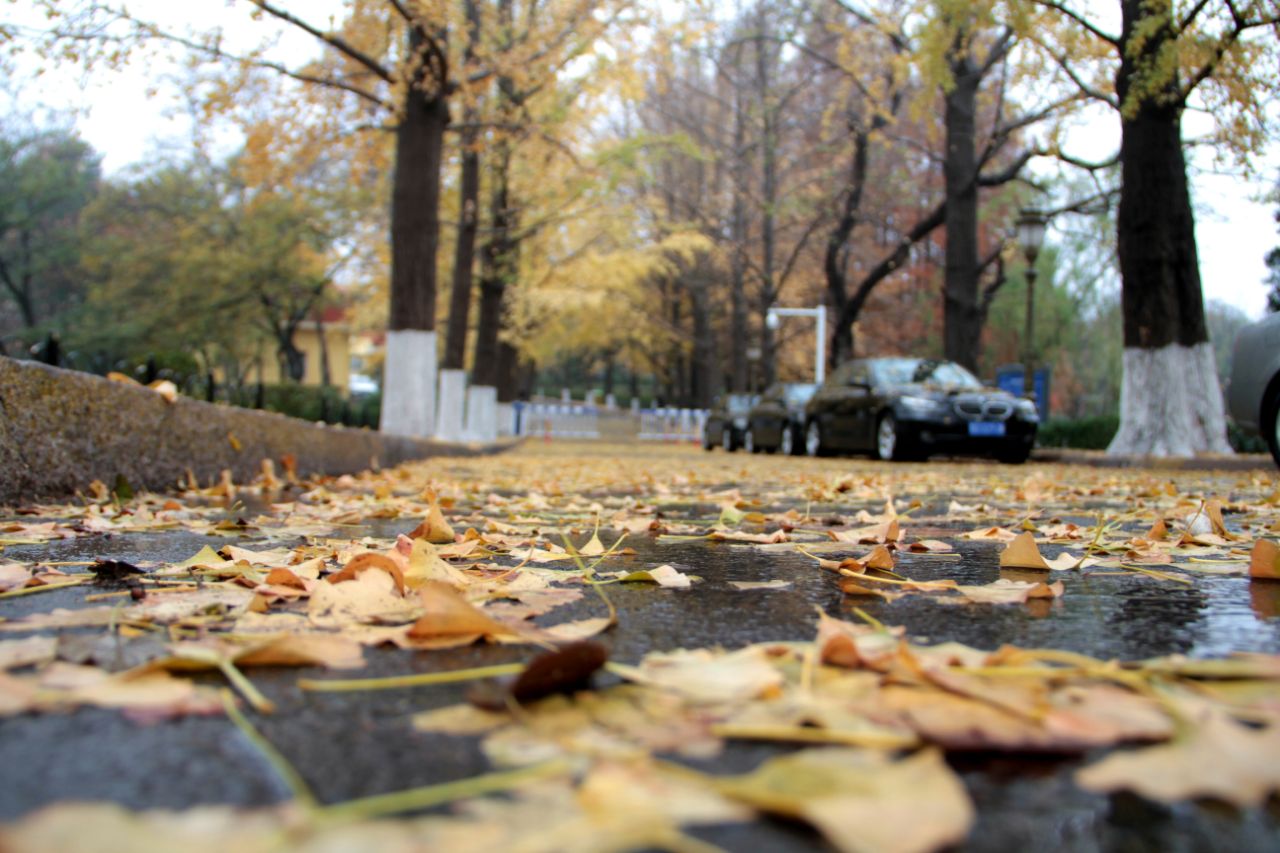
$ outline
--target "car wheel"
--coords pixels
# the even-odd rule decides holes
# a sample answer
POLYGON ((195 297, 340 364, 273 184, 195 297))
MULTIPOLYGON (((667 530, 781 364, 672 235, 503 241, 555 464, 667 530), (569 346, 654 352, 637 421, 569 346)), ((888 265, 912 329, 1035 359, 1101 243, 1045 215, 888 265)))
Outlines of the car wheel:
POLYGON ((1273 389, 1263 409, 1263 415, 1261 427, 1274 460, 1280 467, 1280 384, 1273 380, 1273 389))
POLYGON ((708 431, 704 429, 702 437, 702 447, 705 451, 709 452, 713 450, 715 445, 710 439, 708 431))
POLYGON ((875 455, 877 459, 901 461, 905 456, 905 448, 899 434, 895 417, 889 412, 884 412, 877 422, 875 450, 875 455))
POLYGON ((731 453, 738 449, 734 440, 732 427, 726 426, 722 432, 722 440, 721 445, 725 452, 731 453))
POLYGON ((779 449, 782 454, 787 456, 794 455, 796 443, 794 437, 792 425, 788 424, 783 429, 781 435, 779 449))
POLYGON ((749 425, 743 437, 743 448, 746 453, 757 453, 761 450, 756 444, 753 430, 749 425))
POLYGON ((805 450, 808 456, 813 457, 817 457, 826 455, 827 449, 824 443, 821 428, 817 420, 810 422, 807 428, 805 438, 805 450))

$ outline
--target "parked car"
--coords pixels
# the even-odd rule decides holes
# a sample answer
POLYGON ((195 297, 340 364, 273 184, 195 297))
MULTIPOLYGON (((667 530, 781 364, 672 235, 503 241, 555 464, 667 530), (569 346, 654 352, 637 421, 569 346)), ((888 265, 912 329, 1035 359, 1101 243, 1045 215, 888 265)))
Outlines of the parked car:
POLYGON ((1273 314, 1241 330, 1236 341, 1227 398, 1229 411, 1238 426, 1250 432, 1260 433, 1267 443, 1274 459, 1280 466, 1280 314, 1273 314))
POLYGON ((785 456, 800 453, 804 446, 805 405, 813 395, 817 387, 814 383, 775 383, 764 392, 748 414, 747 425, 743 440, 743 448, 749 452, 763 451, 772 453, 780 450, 785 456))
POLYGON ((717 400, 709 412, 703 428, 703 448, 708 451, 719 445, 728 452, 732 452, 741 447, 747 427, 747 416, 757 399, 756 395, 738 393, 724 395, 717 400))
POLYGON ((952 362, 932 359, 894 357, 852 360, 835 369, 806 405, 805 447, 809 455, 821 455, 834 451, 868 452, 876 458, 897 460, 926 458, 934 452, 987 455, 1011 463, 1022 463, 1030 456, 1039 421, 1034 402, 985 385, 962 367, 952 362))

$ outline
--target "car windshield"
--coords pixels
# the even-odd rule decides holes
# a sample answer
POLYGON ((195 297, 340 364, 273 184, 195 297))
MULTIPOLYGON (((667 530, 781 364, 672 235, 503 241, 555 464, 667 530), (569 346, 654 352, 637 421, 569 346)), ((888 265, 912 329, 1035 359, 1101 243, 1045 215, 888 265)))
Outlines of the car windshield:
POLYGON ((786 386, 784 394, 786 402, 792 406, 803 406, 815 392, 816 385, 805 383, 798 383, 786 386))
POLYGON ((888 358, 874 361, 870 364, 872 372, 879 385, 899 385, 919 383, 925 383, 964 388, 974 388, 981 387, 981 382, 964 368, 952 362, 930 359, 902 358, 888 358))
POLYGON ((730 413, 737 414, 744 414, 748 412, 754 404, 756 398, 751 395, 736 394, 729 396, 726 400, 726 408, 730 413))

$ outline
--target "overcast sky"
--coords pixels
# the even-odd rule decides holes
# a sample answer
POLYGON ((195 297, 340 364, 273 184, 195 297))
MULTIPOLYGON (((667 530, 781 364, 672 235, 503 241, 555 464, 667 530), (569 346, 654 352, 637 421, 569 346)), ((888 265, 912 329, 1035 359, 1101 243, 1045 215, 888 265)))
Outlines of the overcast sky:
MULTIPOLYGON (((162 65, 152 62, 117 73, 99 73, 88 77, 55 69, 36 81, 20 81, 13 104, 20 112, 31 113, 42 104, 57 110, 63 122, 71 117, 82 136, 102 154, 108 174, 154 158, 158 151, 179 153, 189 146, 189 129, 176 96, 165 85, 162 65), (148 88, 159 88, 155 97, 147 97, 148 88)), ((1197 169, 1193 181, 1197 220, 1197 237, 1205 297, 1239 307, 1252 318, 1263 315, 1267 294, 1265 254, 1280 243, 1275 220, 1276 200, 1267 198, 1280 176, 1280 145, 1274 143, 1253 163, 1258 176, 1254 180, 1197 169)), ((249 23, 247 13, 228 6, 227 0, 134 0, 128 5, 134 13, 198 29, 222 22, 230 49, 257 43, 265 27, 249 23)), ((1067 150, 1097 154, 1114 149, 1118 135, 1118 120, 1110 114, 1073 131, 1067 150)), ((302 58, 315 49, 311 37, 296 32, 288 34, 278 47, 286 55, 302 58)), ((323 24, 326 15, 340 7, 338 0, 310 0, 304 5, 310 20, 323 24)), ((1208 151, 1196 155, 1202 166, 1209 166, 1208 151)), ((1188 135, 1194 132, 1194 117, 1189 117, 1188 135)), ((16 14, 10 6, 5 17, 16 14)))

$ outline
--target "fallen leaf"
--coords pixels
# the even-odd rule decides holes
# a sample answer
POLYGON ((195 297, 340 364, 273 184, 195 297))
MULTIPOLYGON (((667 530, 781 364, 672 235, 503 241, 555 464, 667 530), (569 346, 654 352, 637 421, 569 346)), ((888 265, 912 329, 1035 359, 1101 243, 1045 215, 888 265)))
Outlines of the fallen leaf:
POLYGON ((812 823, 837 850, 884 853, 926 853, 958 843, 966 837, 974 820, 974 809, 962 782, 947 765, 940 750, 926 749, 897 761, 877 751, 830 748, 809 750, 769 760, 751 774, 722 781, 716 786, 725 794, 764 811, 812 823))
POLYGON ((1217 799, 1241 807, 1260 807, 1272 792, 1280 791, 1280 724, 1256 730, 1234 721, 1221 712, 1214 712, 1187 729, 1180 737, 1169 743, 1135 751, 1114 753, 1075 773, 1075 782, 1087 790, 1102 792, 1129 790, 1156 801, 1170 803, 1201 797, 1217 799))
POLYGON ((999 567, 1049 570, 1049 566, 1037 548, 1033 534, 1029 532, 1024 532, 1015 537, 1000 554, 999 567))
POLYGON ((429 494, 429 504, 426 516, 422 522, 408 535, 412 539, 421 539, 434 544, 446 544, 455 542, 455 533, 444 516, 434 492, 429 494))
POLYGON ((637 571, 618 575, 620 582, 651 582, 667 588, 689 588, 692 583, 690 576, 680 572, 670 565, 663 565, 653 569, 637 571))
POLYGON ((467 645, 483 637, 494 638, 519 634, 513 627, 496 621, 469 603, 453 588, 439 582, 430 581, 423 584, 418 590, 423 613, 408 631, 409 638, 415 642, 434 648, 443 648, 456 645, 467 645))
POLYGON ((394 581, 397 589, 403 595, 406 590, 404 575, 396 562, 387 555, 371 552, 365 552, 354 557, 345 565, 341 571, 328 575, 325 579, 330 583, 336 584, 346 581, 354 580, 360 573, 369 569, 378 569, 390 575, 394 581))
POLYGON ((1270 540, 1264 539, 1257 539, 1250 555, 1250 563, 1249 574, 1251 578, 1267 580, 1280 580, 1280 545, 1270 540))

